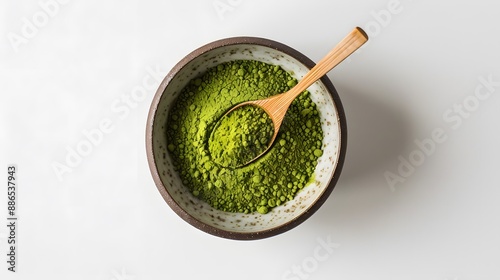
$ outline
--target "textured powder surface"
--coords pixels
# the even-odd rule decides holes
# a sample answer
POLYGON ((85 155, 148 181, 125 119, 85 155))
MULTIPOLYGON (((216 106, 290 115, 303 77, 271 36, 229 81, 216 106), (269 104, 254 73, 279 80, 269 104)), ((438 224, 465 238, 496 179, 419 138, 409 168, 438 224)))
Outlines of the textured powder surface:
MULTIPOLYGON (((219 119, 233 106, 244 101, 260 99, 287 91, 298 82, 278 66, 255 61, 241 60, 224 63, 209 69, 201 76, 192 80, 188 84, 179 94, 170 111, 167 123, 167 148, 173 160, 174 168, 179 174, 183 183, 194 195, 214 207, 223 211, 248 213, 257 211, 264 214, 272 208, 292 199, 312 178, 318 157, 322 156, 322 143, 323 135, 316 105, 311 100, 307 90, 293 101, 286 115, 277 137, 271 148, 260 158, 248 165, 239 168, 225 167, 216 161, 217 156, 213 157, 210 152, 209 143, 210 136, 219 119)), ((229 143, 232 139, 217 139, 211 143, 229 143)), ((212 147, 212 150, 222 151, 226 147, 212 147)), ((250 127, 256 123, 247 123, 250 127)))
POLYGON ((244 165, 258 156, 265 151, 272 137, 274 132, 272 120, 264 110, 258 107, 247 105, 238 108, 226 115, 222 117, 214 129, 209 140, 209 150, 211 156, 216 163, 224 167, 238 167, 244 165))

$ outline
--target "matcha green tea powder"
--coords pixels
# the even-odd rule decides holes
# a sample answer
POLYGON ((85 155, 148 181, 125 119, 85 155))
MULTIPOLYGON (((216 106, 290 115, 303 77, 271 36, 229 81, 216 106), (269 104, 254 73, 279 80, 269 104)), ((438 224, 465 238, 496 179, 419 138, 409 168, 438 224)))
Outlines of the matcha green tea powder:
POLYGON ((258 156, 265 151, 274 133, 272 120, 264 110, 258 107, 248 105, 237 108, 223 117, 215 127, 209 140, 209 150, 214 162, 224 167, 238 167, 246 164, 258 156))
POLYGON ((181 90, 170 111, 167 123, 167 147, 175 168, 183 183, 195 196, 222 211, 249 213, 257 211, 263 214, 291 199, 311 181, 318 159, 322 154, 323 133, 321 127, 318 111, 307 90, 294 100, 288 110, 276 139, 271 147, 264 155, 248 165, 237 167, 249 157, 253 160, 253 155, 266 148, 273 131, 272 122, 260 108, 246 106, 236 110, 219 121, 224 114, 235 105, 245 101, 262 99, 288 90, 298 82, 278 66, 255 61, 240 60, 223 63, 209 69, 199 77, 192 80, 181 90))

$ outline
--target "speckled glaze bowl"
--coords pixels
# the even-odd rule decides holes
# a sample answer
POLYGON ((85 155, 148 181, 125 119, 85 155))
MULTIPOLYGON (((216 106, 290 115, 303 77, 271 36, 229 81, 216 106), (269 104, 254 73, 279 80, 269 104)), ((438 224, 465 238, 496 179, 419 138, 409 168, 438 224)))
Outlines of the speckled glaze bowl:
POLYGON ((169 111, 177 95, 191 79, 203 73, 209 68, 224 62, 235 60, 256 60, 280 66, 299 80, 315 65, 313 61, 297 51, 283 44, 268 39, 249 37, 237 37, 215 41, 199 48, 189 54, 172 69, 161 83, 152 102, 147 122, 146 141, 148 162, 155 183, 160 193, 169 206, 183 219, 195 227, 210 234, 225 238, 243 240, 253 240, 273 236, 289 230, 300 224, 317 211, 331 193, 340 175, 346 151, 346 120, 338 94, 329 79, 325 76, 309 88, 311 98, 316 104, 320 114, 322 128, 324 133, 323 147, 324 151, 318 162, 315 172, 315 180, 299 192, 294 199, 272 209, 269 213, 262 215, 257 212, 248 214, 223 212, 194 197, 182 183, 179 176, 173 169, 172 161, 166 148, 166 124, 169 111))

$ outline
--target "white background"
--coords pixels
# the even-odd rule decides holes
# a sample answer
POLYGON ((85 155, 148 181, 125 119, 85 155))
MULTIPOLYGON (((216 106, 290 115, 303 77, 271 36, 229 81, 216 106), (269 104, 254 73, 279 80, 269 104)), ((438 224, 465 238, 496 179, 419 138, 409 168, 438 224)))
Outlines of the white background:
POLYGON ((215 279, 484 280, 500 279, 500 183, 499 179, 500 135, 498 124, 500 117, 500 6, 497 1, 364 0, 308 1, 219 0, 213 1, 123 1, 69 0, 44 10, 48 0, 32 1, 3 0, 0 5, 1 171, 5 187, 7 163, 18 165, 18 262, 16 274, 7 271, 6 187, 1 190, 0 279, 94 279, 98 280, 153 279, 215 279), (275 237, 257 241, 233 241, 211 236, 192 227, 177 216, 162 199, 151 178, 145 153, 145 126, 148 109, 159 82, 154 73, 166 73, 184 56, 193 50, 216 39, 242 35, 268 38, 287 44, 317 61, 355 26, 363 26, 371 37, 368 45, 329 73, 346 110, 349 133, 348 151, 343 173, 333 193, 320 210, 297 228, 275 237), (444 131, 446 140, 433 148, 412 172, 398 173, 400 161, 419 154, 415 140, 429 139, 436 128, 444 131), (103 120, 112 126, 80 161, 67 162, 68 154, 87 141, 84 132, 97 130, 103 120), (385 178, 386 172, 406 176, 392 187, 385 178), (480 82, 480 78, 494 80, 491 94, 480 82), (327 251, 321 244, 330 241, 339 246, 327 251), (455 111, 464 101, 467 108, 461 116, 455 111), (476 87, 480 89, 482 101, 474 97, 476 87), (133 93, 136 99, 126 103, 133 93), (61 165, 68 166, 61 175, 61 165))

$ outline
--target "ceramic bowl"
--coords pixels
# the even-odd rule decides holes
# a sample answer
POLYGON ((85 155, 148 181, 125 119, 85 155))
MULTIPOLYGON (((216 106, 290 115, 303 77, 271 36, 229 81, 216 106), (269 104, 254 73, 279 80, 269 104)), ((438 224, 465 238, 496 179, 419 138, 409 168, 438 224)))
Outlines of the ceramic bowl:
POLYGON ((235 60, 255 60, 278 65, 299 80, 315 65, 313 61, 294 49, 281 43, 266 39, 250 37, 237 37, 219 40, 196 49, 176 64, 161 83, 152 102, 147 122, 146 143, 148 160, 153 179, 161 195, 174 212, 191 225, 207 233, 224 238, 243 240, 251 240, 269 237, 285 232, 302 223, 317 211, 331 193, 340 175, 346 151, 346 121, 340 99, 333 85, 326 76, 310 87, 311 98, 317 105, 324 135, 323 146, 324 151, 318 162, 314 176, 315 180, 298 192, 294 199, 274 208, 267 214, 252 213, 248 214, 224 212, 216 209, 192 195, 182 183, 179 176, 173 169, 172 161, 166 148, 166 129, 167 116, 177 95, 191 79, 198 76, 208 69, 224 62, 235 60))

